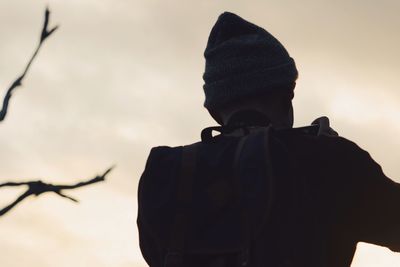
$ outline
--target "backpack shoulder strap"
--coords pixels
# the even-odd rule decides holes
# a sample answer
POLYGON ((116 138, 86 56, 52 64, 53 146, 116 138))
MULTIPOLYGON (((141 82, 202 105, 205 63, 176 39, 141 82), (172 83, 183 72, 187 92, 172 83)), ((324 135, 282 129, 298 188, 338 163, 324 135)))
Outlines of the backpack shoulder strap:
POLYGON ((251 238, 250 227, 248 219, 248 215, 247 211, 243 202, 240 172, 240 157, 242 153, 245 144, 249 137, 249 135, 244 135, 246 136, 241 137, 237 145, 234 157, 232 169, 233 173, 234 190, 235 194, 235 198, 240 209, 241 232, 242 244, 241 252, 238 258, 238 266, 244 266, 242 267, 248 266, 249 262, 249 253, 251 238))
MULTIPOLYGON (((268 127, 263 133, 263 146, 264 156, 265 172, 266 178, 268 181, 268 196, 267 207, 263 216, 262 222, 261 222, 259 231, 261 231, 263 227, 267 224, 271 216, 272 210, 275 200, 276 187, 275 184, 275 176, 273 168, 271 150, 271 132, 273 131, 272 127, 268 127)), ((256 237, 259 233, 255 233, 256 237)))
POLYGON ((271 154, 271 148, 270 144, 272 127, 266 127, 262 132, 262 149, 264 153, 265 179, 268 179, 268 201, 266 210, 264 212, 262 220, 259 229, 253 229, 249 224, 248 213, 243 204, 243 201, 241 197, 240 166, 240 157, 246 142, 252 136, 248 135, 241 138, 237 146, 233 164, 233 173, 236 191, 237 199, 241 208, 240 214, 242 229, 242 254, 240 258, 239 266, 247 266, 250 260, 249 256, 252 242, 256 239, 260 231, 269 221, 275 197, 275 192, 274 175, 271 154))
POLYGON ((165 267, 183 267, 183 256, 185 248, 185 236, 187 231, 188 221, 188 212, 189 212, 192 200, 194 176, 196 168, 196 156, 199 143, 186 146, 183 146, 182 150, 180 174, 178 179, 177 200, 177 208, 175 218, 172 224, 170 242, 164 264, 165 267))

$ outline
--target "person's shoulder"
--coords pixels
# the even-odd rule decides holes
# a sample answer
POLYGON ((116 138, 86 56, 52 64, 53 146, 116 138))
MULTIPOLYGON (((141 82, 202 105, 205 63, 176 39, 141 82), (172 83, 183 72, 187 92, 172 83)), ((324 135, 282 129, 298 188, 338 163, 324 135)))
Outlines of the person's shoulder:
POLYGON ((276 132, 275 137, 287 145, 289 148, 302 154, 311 154, 318 157, 323 155, 323 158, 332 157, 338 157, 351 158, 355 156, 362 157, 369 157, 368 152, 364 150, 353 141, 342 136, 332 135, 319 135, 307 130, 293 128, 292 130, 276 132))
POLYGON ((319 142, 325 146, 327 148, 333 151, 337 151, 343 157, 348 158, 346 157, 352 158, 356 157, 354 156, 365 158, 370 158, 370 154, 365 150, 359 146, 356 142, 342 136, 333 136, 335 137, 327 136, 319 136, 316 138, 318 143, 319 142))

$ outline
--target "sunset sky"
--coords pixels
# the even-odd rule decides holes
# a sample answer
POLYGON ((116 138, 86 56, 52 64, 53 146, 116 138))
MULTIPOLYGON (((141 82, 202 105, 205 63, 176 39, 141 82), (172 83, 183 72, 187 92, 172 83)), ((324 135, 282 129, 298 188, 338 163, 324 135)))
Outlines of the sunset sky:
MULTIPOLYGON (((400 72, 400 0, 337 0, 237 0, 180 0, 0 0, 0 89, 2 93, 23 69, 37 44, 46 5, 52 10, 51 23, 61 26, 44 45, 23 85, 13 96, 7 118, 0 126, 0 182, 39 179, 55 183, 71 183, 91 178, 116 163, 116 169, 108 176, 108 181, 69 192, 82 202, 77 204, 51 194, 28 199, 0 220, 0 267, 146 267, 138 246, 136 224, 137 203, 135 191, 150 148, 158 145, 176 146, 197 141, 203 128, 215 124, 203 107, 202 74, 204 70, 203 53, 211 27, 222 11, 231 11, 265 28, 281 41, 295 60, 299 70, 299 79, 294 93, 295 126, 307 125, 317 117, 324 115, 330 118, 332 126, 343 136, 354 141, 369 152, 376 161, 381 164, 386 175, 400 183, 400 93, 398 80, 400 72)), ((380 247, 360 243, 352 267, 400 267, 400 255, 380 247)), ((0 205, 4 206, 21 194, 21 189, 0 189, 0 205)))

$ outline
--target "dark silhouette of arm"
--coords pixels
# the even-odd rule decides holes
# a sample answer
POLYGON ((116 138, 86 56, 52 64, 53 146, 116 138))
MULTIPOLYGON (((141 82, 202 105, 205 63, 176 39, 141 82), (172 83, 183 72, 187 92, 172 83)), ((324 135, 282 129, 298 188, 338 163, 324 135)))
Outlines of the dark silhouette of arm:
POLYGON ((365 242, 387 247, 396 252, 400 252, 400 184, 395 182, 387 177, 384 173, 380 165, 376 163, 366 151, 359 149, 362 152, 358 152, 355 159, 351 162, 354 176, 358 176, 356 179, 356 186, 354 190, 354 206, 352 206, 354 217, 354 229, 359 240, 365 242))

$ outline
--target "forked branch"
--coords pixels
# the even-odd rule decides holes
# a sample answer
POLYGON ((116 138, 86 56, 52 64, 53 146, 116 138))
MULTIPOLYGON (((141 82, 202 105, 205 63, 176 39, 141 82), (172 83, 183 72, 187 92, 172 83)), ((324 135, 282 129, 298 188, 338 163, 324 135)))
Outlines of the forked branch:
POLYGON ((109 174, 114 167, 112 167, 107 170, 101 175, 97 175, 97 176, 89 180, 81 182, 71 185, 54 185, 49 183, 45 183, 40 180, 35 181, 23 182, 11 182, 0 184, 0 188, 3 187, 13 187, 27 185, 28 189, 12 203, 0 210, 0 216, 2 216, 8 212, 26 198, 32 195, 38 196, 44 193, 51 192, 58 194, 60 196, 68 199, 75 202, 79 202, 76 199, 64 194, 63 190, 69 190, 78 188, 100 182, 105 181, 107 174, 109 174))
POLYGON ((21 86, 23 81, 32 64, 44 42, 58 27, 59 26, 56 26, 48 30, 48 26, 50 17, 50 12, 48 8, 46 8, 44 22, 39 42, 37 47, 25 68, 23 72, 11 85, 6 92, 6 95, 4 96, 2 109, 0 111, 0 122, 4 120, 7 114, 10 99, 15 89, 21 86))

